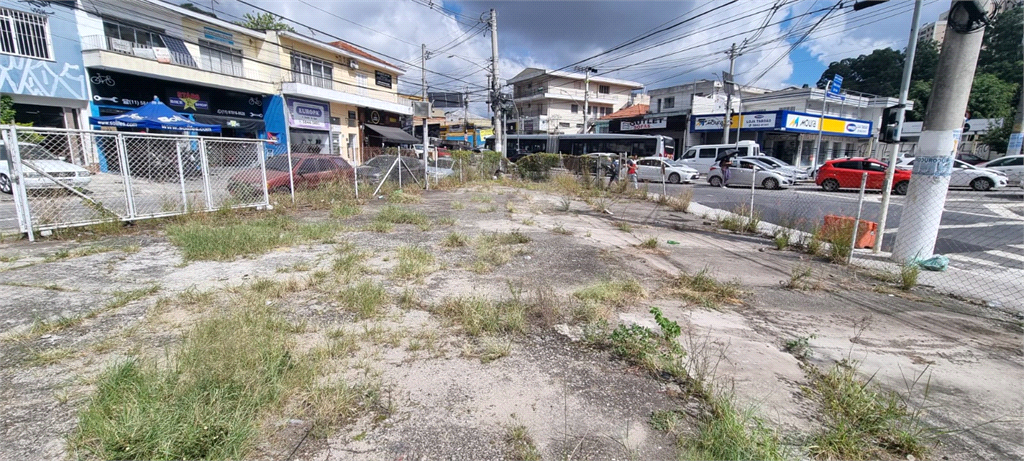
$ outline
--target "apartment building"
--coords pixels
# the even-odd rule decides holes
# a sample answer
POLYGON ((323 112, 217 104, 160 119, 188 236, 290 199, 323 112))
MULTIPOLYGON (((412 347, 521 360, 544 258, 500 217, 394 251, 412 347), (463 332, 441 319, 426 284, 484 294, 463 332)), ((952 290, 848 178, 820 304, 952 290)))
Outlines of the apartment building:
POLYGON ((0 92, 14 101, 15 121, 41 127, 74 128, 84 126, 88 121, 89 97, 86 72, 79 43, 74 6, 65 2, 33 2, 2 0, 0 4, 0 92))
POLYGON ((644 88, 641 83, 598 76, 587 76, 586 74, 535 68, 527 68, 507 82, 513 86, 513 100, 518 111, 516 125, 517 131, 523 133, 579 133, 588 132, 598 118, 611 114, 636 101, 635 92, 644 88), (586 118, 583 113, 585 104, 587 108, 586 118))

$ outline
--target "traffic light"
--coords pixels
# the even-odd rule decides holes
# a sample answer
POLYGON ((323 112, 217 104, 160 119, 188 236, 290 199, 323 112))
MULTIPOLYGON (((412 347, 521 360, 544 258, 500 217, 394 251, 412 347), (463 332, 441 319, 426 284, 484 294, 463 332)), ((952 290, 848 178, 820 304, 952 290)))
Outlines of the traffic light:
POLYGON ((902 105, 894 105, 883 110, 882 117, 882 121, 879 134, 879 141, 885 143, 896 143, 900 142, 899 131, 901 121, 901 110, 906 106, 902 105))

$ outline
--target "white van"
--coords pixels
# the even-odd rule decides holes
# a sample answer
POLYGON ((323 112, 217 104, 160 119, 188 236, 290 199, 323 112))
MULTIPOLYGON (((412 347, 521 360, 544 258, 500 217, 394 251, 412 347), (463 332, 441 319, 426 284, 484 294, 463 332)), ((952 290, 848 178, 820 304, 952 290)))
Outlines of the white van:
POLYGON ((747 140, 732 144, 699 145, 688 148, 677 160, 705 175, 709 172, 719 154, 732 149, 738 150, 738 156, 757 156, 762 155, 760 147, 756 142, 747 140))

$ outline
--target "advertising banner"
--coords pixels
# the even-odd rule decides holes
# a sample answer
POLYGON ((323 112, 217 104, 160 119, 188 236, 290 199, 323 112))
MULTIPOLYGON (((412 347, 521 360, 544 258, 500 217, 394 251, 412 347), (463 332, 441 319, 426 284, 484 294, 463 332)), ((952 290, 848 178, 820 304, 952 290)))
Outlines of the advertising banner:
POLYGON ((646 119, 639 121, 622 121, 620 127, 620 131, 624 132, 629 131, 653 129, 662 129, 667 128, 667 117, 658 117, 656 118, 646 119))
POLYGON ((289 119, 289 125, 294 128, 328 131, 330 130, 330 109, 327 103, 287 98, 287 104, 289 119))
POLYGON ((691 131, 695 132, 722 131, 724 127, 724 114, 720 115, 700 116, 692 116, 691 131))

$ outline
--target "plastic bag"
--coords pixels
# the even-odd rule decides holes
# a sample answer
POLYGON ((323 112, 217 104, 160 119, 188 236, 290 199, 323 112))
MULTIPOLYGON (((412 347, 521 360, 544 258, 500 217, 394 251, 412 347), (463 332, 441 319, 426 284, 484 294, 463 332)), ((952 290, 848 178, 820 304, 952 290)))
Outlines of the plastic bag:
POLYGON ((949 262, 949 258, 942 255, 936 255, 927 259, 921 259, 914 261, 917 265, 924 269, 932 271, 943 271, 947 269, 949 262))

